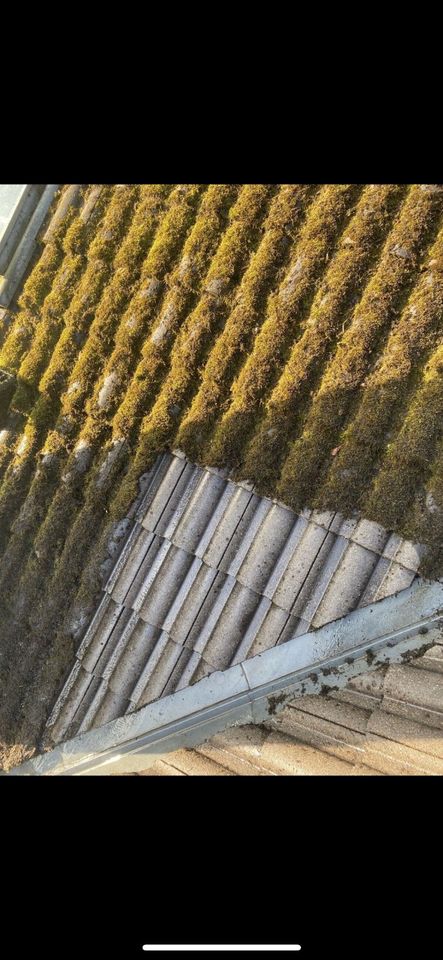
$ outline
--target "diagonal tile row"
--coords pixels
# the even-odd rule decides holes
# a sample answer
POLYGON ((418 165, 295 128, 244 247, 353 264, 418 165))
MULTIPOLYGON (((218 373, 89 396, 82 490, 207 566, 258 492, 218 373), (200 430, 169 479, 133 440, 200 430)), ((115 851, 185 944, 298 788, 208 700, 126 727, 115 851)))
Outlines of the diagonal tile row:
POLYGON ((337 618, 356 608, 408 587, 414 578, 421 558, 421 548, 387 532, 377 524, 359 519, 346 520, 337 514, 305 510, 300 516, 278 502, 257 496, 250 485, 233 483, 223 472, 193 465, 179 452, 160 455, 150 475, 149 484, 135 522, 106 585, 101 603, 77 652, 76 664, 49 720, 54 738, 95 727, 197 680, 337 618))

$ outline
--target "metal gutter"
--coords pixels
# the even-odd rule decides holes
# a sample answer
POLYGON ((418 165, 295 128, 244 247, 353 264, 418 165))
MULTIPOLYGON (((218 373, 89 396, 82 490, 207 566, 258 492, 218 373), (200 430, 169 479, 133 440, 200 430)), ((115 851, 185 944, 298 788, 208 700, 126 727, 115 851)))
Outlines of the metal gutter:
POLYGON ((410 588, 353 613, 221 672, 214 673, 193 685, 154 702, 136 712, 120 718, 59 745, 48 753, 35 757, 10 771, 13 776, 52 775, 81 776, 119 774, 145 769, 162 757, 180 748, 194 746, 234 725, 258 723, 282 709, 288 700, 344 685, 352 678, 385 663, 398 662, 420 654, 441 638, 443 629, 443 583, 417 580, 410 588))

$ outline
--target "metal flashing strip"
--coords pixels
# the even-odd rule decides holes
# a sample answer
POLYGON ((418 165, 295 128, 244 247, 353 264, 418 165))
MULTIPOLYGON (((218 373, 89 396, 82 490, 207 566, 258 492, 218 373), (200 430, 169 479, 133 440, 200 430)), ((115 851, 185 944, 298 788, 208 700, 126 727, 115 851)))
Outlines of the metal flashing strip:
POLYGON ((35 757, 10 771, 8 775, 90 775, 133 772, 144 769, 176 749, 195 746, 234 725, 260 722, 282 709, 288 700, 345 685, 351 678, 385 663, 400 662, 429 648, 443 635, 443 583, 417 580, 410 588, 370 606, 359 609, 341 619, 233 666, 222 672, 215 672, 194 685, 173 693, 131 714, 119 718, 62 744, 45 754, 35 757))

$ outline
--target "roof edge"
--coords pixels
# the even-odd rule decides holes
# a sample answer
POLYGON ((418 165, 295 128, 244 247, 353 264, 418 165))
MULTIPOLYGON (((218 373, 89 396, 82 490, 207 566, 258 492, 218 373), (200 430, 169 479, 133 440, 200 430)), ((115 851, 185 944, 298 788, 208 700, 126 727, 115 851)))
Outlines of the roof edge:
POLYGON ((289 699, 344 686, 350 679, 386 663, 403 661, 419 655, 441 638, 443 627, 443 583, 417 580, 410 588, 367 607, 359 609, 340 619, 220 672, 215 672, 193 685, 154 702, 139 710, 65 742, 44 754, 34 757, 9 771, 7 775, 66 775, 70 776, 122 774, 145 769, 174 750, 194 746, 234 725, 260 723, 283 708, 289 699))
MULTIPOLYGON (((45 184, 42 194, 38 198, 36 203, 31 196, 32 202, 29 206, 27 191, 21 201, 21 213, 30 215, 28 220, 26 216, 18 218, 6 241, 8 245, 13 238, 11 259, 3 263, 4 274, 0 278, 0 306, 4 308, 10 307, 16 295, 34 253, 39 234, 43 226, 57 192, 61 184, 45 184)), ((32 190, 33 185, 26 185, 32 190)), ((6 253, 6 244, 3 252, 6 253)))

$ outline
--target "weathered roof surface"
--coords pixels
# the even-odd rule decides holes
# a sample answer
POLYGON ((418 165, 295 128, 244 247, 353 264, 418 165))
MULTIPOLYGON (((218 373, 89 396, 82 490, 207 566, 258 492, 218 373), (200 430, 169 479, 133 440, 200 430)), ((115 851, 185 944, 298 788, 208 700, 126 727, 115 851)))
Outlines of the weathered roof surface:
POLYGON ((57 742, 113 720, 190 684, 341 617, 411 586, 421 559, 418 546, 386 532, 380 525, 363 520, 346 521, 339 513, 303 510, 303 516, 230 480, 219 470, 196 467, 178 452, 159 455, 133 527, 107 581, 98 610, 77 651, 74 666, 49 721, 50 737, 57 742))
POLYGON ((432 570, 441 569, 443 513, 441 346, 443 188, 439 185, 122 185, 67 185, 37 262, 11 312, 2 315, 0 368, 16 377, 16 391, 0 395, 0 511, 1 681, 4 691, 0 721, 4 743, 32 745, 70 668, 108 570, 106 562, 126 532, 143 475, 164 447, 181 447, 192 461, 227 468, 235 478, 253 481, 261 493, 274 496, 294 508, 332 509, 350 517, 354 511, 409 539, 429 544, 432 570))
POLYGON ((344 690, 323 696, 307 696, 295 701, 263 726, 233 727, 195 749, 178 751, 150 766, 142 775, 222 775, 259 776, 270 775, 297 776, 394 775, 443 775, 443 646, 439 644, 407 665, 394 664, 351 681, 344 690))

